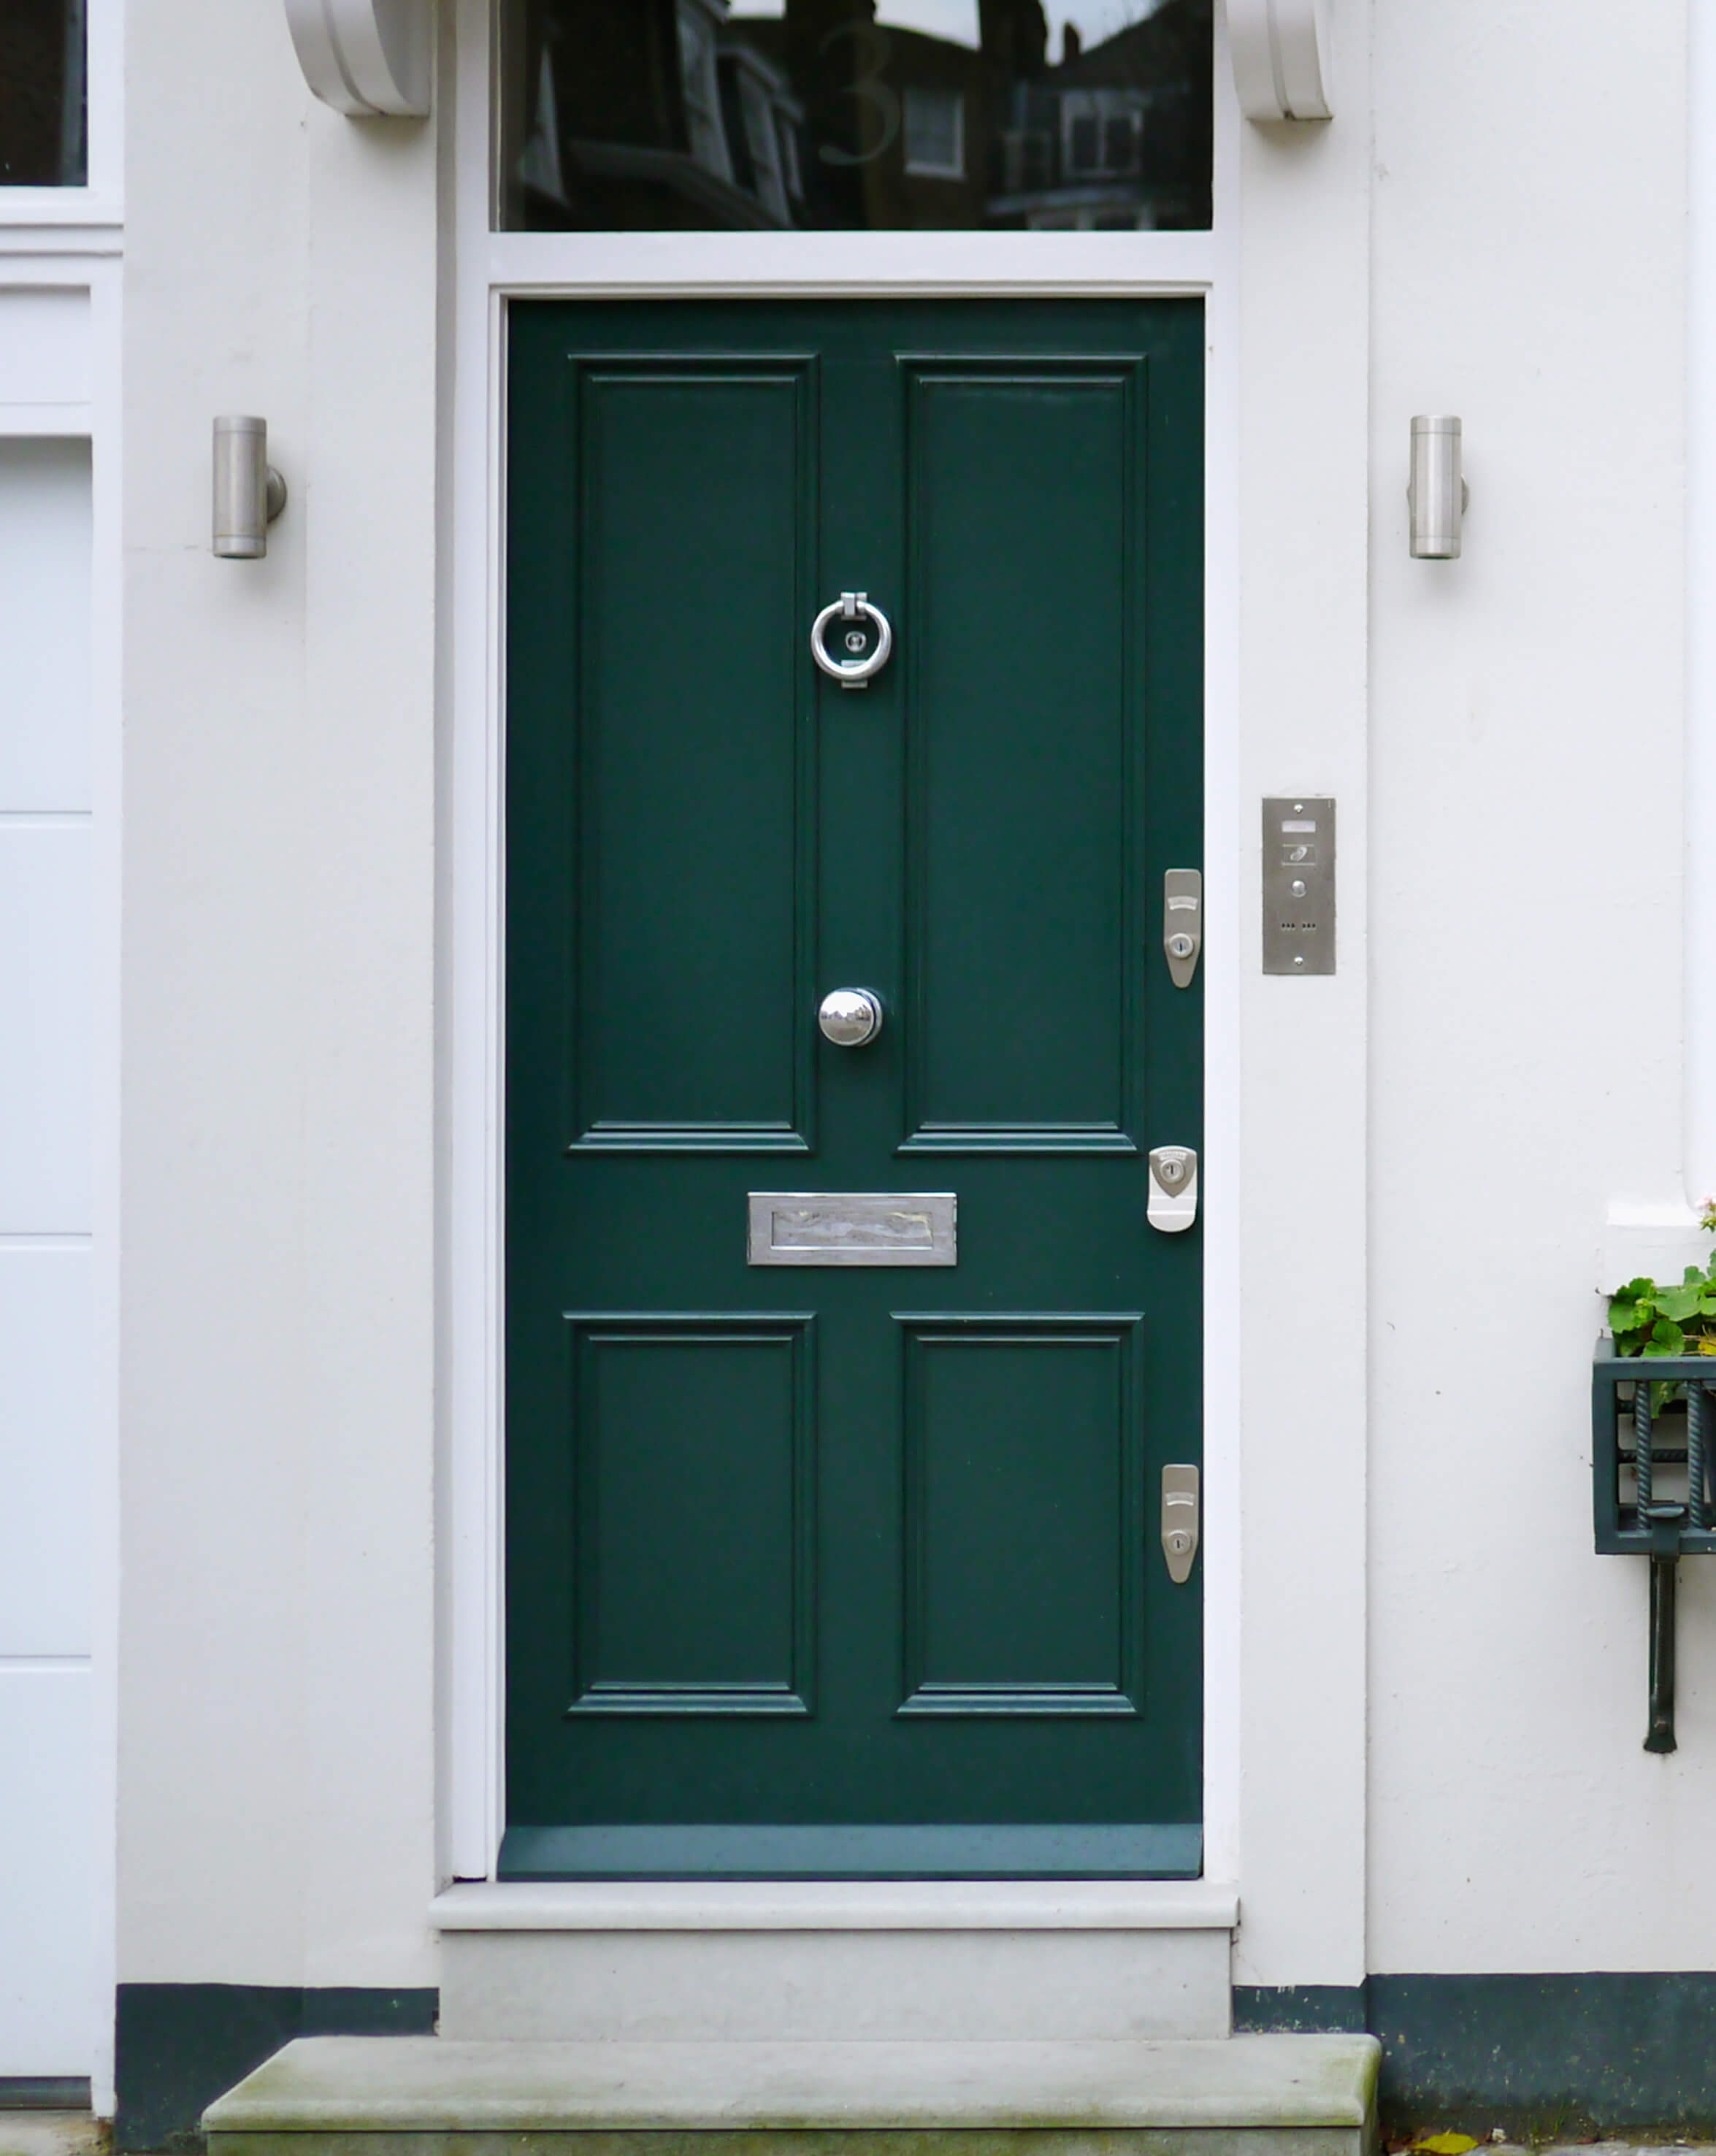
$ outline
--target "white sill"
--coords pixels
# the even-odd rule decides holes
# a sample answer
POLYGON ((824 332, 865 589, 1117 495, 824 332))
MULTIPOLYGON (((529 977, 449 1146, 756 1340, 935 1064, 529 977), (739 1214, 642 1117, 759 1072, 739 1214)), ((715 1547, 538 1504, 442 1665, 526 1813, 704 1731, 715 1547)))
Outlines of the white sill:
POLYGON ((1232 1929, 1238 1920, 1238 1890, 1234 1885, 1201 1881, 920 1881, 460 1882, 444 1890, 430 1902, 430 1922, 440 1931, 703 1930, 1143 1930, 1232 1929))

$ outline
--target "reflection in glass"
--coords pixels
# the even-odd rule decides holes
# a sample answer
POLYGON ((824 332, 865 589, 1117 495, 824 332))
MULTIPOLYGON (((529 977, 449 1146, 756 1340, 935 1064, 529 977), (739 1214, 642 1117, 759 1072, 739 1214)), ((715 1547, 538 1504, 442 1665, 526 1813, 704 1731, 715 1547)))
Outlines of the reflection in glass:
POLYGON ((505 0, 500 188, 502 222, 508 228, 608 230, 754 228, 1131 229, 1208 228, 1211 216, 1212 0, 505 0))
POLYGON ((86 183, 85 37, 84 0, 0 0, 0 186, 81 186, 86 183))

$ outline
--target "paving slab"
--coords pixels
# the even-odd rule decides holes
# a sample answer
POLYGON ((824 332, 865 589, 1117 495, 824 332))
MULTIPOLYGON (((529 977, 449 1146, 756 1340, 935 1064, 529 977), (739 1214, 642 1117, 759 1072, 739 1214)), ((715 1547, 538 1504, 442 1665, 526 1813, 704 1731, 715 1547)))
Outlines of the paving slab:
POLYGON ((913 2043, 457 2042, 438 2039, 306 2038, 290 2043, 208 2111, 207 2130, 408 2129, 460 2123, 491 2129, 735 2128, 1133 2127, 1364 2126, 1373 2108, 1379 2047, 1371 2037, 1260 2035, 1213 2041, 913 2043))
POLYGON ((1369 2156, 1374 2147, 1378 2046, 1369 2036, 1260 2035, 1210 2041, 1016 2042, 602 2042, 326 2038, 294 2041, 208 2109, 209 2156, 1369 2156))
POLYGON ((107 2146, 106 2129, 87 2112, 0 2108, 0 2156, 102 2156, 107 2146))

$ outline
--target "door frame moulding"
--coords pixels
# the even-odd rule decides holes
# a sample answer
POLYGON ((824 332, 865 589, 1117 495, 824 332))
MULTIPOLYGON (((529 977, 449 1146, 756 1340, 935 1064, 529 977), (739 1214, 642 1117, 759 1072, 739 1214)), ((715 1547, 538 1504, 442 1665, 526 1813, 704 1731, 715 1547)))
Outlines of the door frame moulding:
MULTIPOLYGON (((41 215, 39 191, 31 190, 20 228, 0 220, 0 300, 11 295, 68 294, 88 302, 81 333, 86 393, 66 399, 62 348, 43 353, 40 391, 0 404, 0 440, 57 439, 87 442, 91 462, 90 644, 92 980, 91 1269, 92 1318, 91 1505, 86 1524, 90 1559, 90 1819, 91 1942, 89 2071, 95 2114, 110 2119, 114 2107, 114 2005, 116 1982, 119 1486, 121 932, 122 765, 121 634, 123 572, 121 515, 121 234, 117 225, 92 223, 85 190, 70 190, 76 217, 57 223, 41 215)), ((95 33, 110 11, 90 0, 92 172, 95 134, 95 33)), ((28 377, 28 341, 9 355, 8 372, 28 377)))
POLYGON ((504 769, 504 392, 507 302, 515 298, 1202 297, 1206 305, 1205 613, 1205 1114, 1204 1286, 1206 1313, 1204 1363, 1205 1878, 1225 1883, 1238 1879, 1240 1672, 1239 1392, 1241 865, 1246 840, 1239 788, 1238 108, 1217 11, 1215 228, 1211 233, 572 234, 496 233, 491 230, 493 0, 455 0, 442 27, 443 321, 438 650, 439 1121, 444 1169, 438 1185, 438 1868, 441 1881, 493 1880, 504 1819, 504 1579, 502 1549, 504 769))

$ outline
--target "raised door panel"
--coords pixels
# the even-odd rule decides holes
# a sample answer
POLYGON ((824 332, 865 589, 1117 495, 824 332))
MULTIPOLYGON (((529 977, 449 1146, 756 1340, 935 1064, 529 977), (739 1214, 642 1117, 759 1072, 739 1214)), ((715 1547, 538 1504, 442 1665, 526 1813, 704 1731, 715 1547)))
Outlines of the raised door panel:
POLYGON ((1135 1377, 1137 1315, 1097 1317, 1007 1317, 904 1318, 906 1507, 904 1517, 907 1714, 1134 1714, 1138 1708, 1145 1549, 1142 1422, 1135 1377))
POLYGON ((800 1021, 813 956, 812 716, 800 656, 815 478, 814 368, 807 362, 589 358, 574 365, 577 457, 574 626, 578 649, 573 844, 577 927, 571 1069, 574 1142, 609 1150, 802 1150, 809 1142, 811 1049, 800 1021))
POLYGON ((571 1319, 574 1626, 573 1713, 806 1713, 811 1682, 815 1495, 810 1321, 803 1317, 592 1317, 571 1319))
POLYGON ((1145 362, 1143 361, 906 362, 909 646, 907 1149, 933 1152, 1135 1151, 1141 947, 1137 860, 1143 679, 1138 621, 1139 436, 1145 362))

